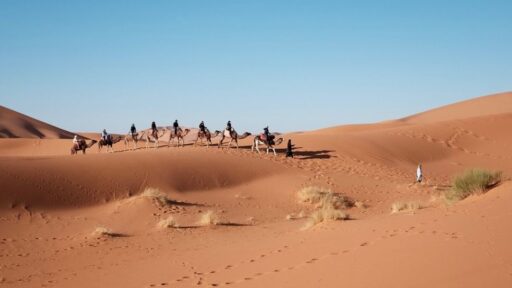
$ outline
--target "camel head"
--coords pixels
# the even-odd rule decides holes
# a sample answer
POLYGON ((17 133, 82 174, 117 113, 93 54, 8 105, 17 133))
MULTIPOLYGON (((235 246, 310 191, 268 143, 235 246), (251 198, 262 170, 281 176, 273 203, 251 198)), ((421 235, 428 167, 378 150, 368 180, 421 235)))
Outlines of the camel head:
POLYGON ((281 137, 279 138, 278 139, 274 141, 275 145, 279 145, 285 140, 281 137))
POLYGON ((251 135, 251 133, 247 132, 244 133, 237 138, 239 139, 243 139, 251 135))
POLYGON ((95 140, 92 140, 88 145, 87 143, 87 148, 90 148, 91 147, 99 141, 95 140))

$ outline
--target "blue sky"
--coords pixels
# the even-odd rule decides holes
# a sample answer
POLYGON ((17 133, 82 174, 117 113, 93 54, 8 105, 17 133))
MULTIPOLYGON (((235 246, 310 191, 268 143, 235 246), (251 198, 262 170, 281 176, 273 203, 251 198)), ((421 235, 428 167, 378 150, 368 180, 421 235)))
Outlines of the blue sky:
POLYGON ((221 129, 229 119, 238 130, 257 131, 269 124, 272 131, 307 130, 342 124, 372 122, 401 117, 434 107, 474 97, 511 90, 512 68, 512 1, 267 1, 34 1, 0 0, 0 104, 71 131, 98 131, 104 128, 113 132, 126 132, 133 121, 140 128, 148 127, 153 120, 160 125, 169 125, 177 118, 182 125, 195 126, 203 119, 210 129, 221 129))

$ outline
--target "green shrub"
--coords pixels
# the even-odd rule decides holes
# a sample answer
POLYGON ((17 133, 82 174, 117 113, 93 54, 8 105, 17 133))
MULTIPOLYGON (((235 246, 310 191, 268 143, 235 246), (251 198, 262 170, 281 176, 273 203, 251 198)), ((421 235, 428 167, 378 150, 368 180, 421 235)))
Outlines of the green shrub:
POLYGON ((493 172, 485 170, 479 169, 471 169, 466 171, 462 174, 456 177, 453 182, 452 189, 447 191, 445 194, 445 196, 448 200, 457 201, 461 200, 473 194, 477 194, 485 192, 494 186, 500 183, 502 179, 502 172, 500 171, 493 172))

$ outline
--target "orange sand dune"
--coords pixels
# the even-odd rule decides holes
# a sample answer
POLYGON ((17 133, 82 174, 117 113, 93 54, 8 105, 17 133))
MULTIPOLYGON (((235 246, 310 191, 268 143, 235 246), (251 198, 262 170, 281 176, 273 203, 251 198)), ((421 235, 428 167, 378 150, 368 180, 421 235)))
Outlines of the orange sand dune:
POLYGON ((100 152, 95 145, 84 155, 69 156, 71 141, 66 139, 0 139, 0 283, 5 287, 366 287, 512 287, 512 258, 510 221, 512 160, 512 94, 504 93, 475 99, 439 108, 402 119, 373 124, 334 127, 309 132, 280 135, 286 140, 291 139, 296 146, 295 159, 284 158, 282 144, 277 157, 251 151, 252 136, 242 140, 239 149, 217 149, 215 138, 213 147, 191 146, 197 134, 196 129, 187 136, 185 148, 168 147, 165 134, 158 148, 145 149, 142 142, 134 152, 121 141, 114 145, 114 153, 100 152), (358 206, 343 208, 352 221, 329 221, 304 229, 315 206, 298 202, 296 192, 305 186, 323 186, 343 195, 358 206), (454 175, 473 167, 504 171, 504 182, 485 194, 448 205, 439 198, 449 188, 454 175), (415 211, 391 214, 391 205, 398 201, 413 201, 423 208, 415 211), (219 216, 218 225, 202 227, 198 222, 208 210, 219 216), (414 184, 416 165, 422 162, 426 181, 414 184), (160 224, 171 216, 180 228, 161 228, 160 224), (98 236, 93 233, 98 226, 113 230, 111 236, 98 236))
POLYGON ((23 138, 60 139, 64 138, 69 139, 73 138, 74 134, 72 133, 43 122, 9 109, 0 105, 0 138, 23 138))

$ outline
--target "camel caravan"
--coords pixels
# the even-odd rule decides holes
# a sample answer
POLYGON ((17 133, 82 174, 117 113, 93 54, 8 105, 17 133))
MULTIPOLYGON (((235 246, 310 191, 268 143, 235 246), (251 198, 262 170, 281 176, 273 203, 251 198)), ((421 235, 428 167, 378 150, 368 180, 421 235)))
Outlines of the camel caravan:
MULTIPOLYGON (((192 129, 185 129, 181 128, 176 120, 171 127, 157 127, 156 123, 152 122, 150 130, 137 131, 133 123, 128 134, 124 135, 114 135, 110 134, 104 129, 99 140, 92 140, 88 143, 86 139, 80 138, 76 135, 73 140, 73 145, 71 149, 71 154, 74 155, 81 151, 84 155, 87 149, 91 148, 93 145, 98 144, 98 153, 105 147, 108 154, 114 152, 113 145, 121 141, 124 141, 125 150, 137 150, 140 141, 144 142, 146 150, 151 146, 156 149, 160 147, 160 141, 167 141, 167 147, 185 147, 185 137, 191 133, 192 129)), ((212 134, 202 121, 199 126, 196 138, 192 143, 194 147, 198 145, 206 145, 207 149, 212 143, 212 139, 219 137, 218 148, 231 147, 239 148, 239 141, 252 135, 248 132, 239 135, 228 120, 226 128, 222 131, 217 130, 212 134), (227 142, 227 147, 224 143, 227 142)), ((260 153, 260 146, 265 145, 267 154, 272 150, 274 155, 277 155, 275 147, 283 142, 283 138, 278 138, 269 132, 268 127, 265 127, 263 133, 255 136, 253 140, 251 150, 260 153)))

